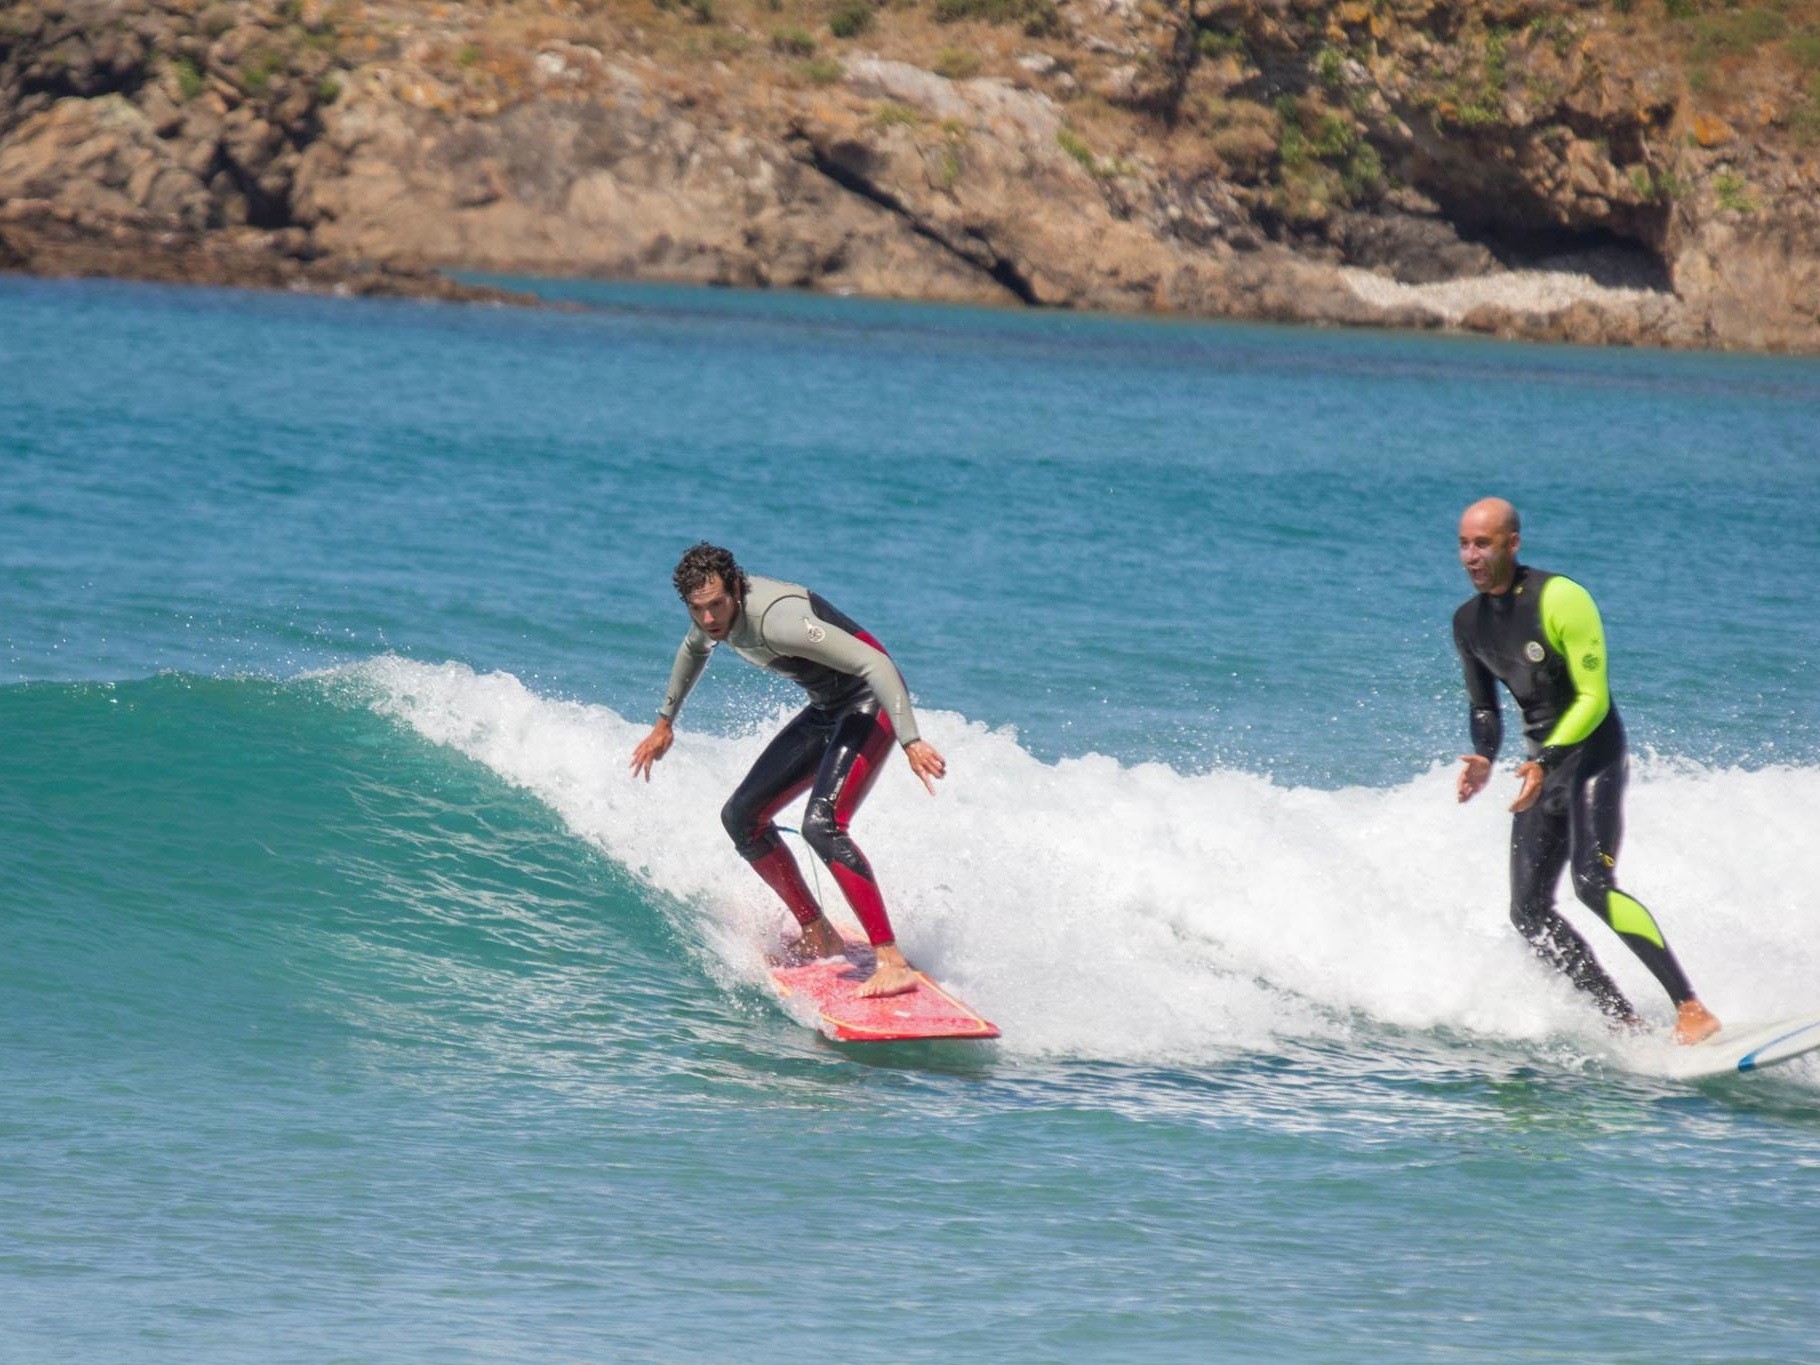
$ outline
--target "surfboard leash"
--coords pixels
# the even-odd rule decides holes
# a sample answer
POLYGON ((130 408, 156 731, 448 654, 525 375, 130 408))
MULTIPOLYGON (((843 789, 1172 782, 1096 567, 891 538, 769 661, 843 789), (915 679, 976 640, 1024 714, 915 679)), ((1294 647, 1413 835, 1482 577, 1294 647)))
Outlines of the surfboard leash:
POLYGON ((819 878, 819 865, 820 861, 799 829, 778 824, 776 828, 781 832, 796 835, 802 842, 810 863, 815 883, 816 902, 826 916, 826 904, 821 890, 819 878))

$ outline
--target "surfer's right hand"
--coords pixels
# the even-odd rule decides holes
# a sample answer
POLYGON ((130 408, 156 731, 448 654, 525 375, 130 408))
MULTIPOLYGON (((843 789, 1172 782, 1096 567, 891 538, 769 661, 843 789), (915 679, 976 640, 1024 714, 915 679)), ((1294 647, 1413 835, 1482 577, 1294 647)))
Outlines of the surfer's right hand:
POLYGON ((635 776, 641 776, 649 783, 652 765, 667 753, 674 742, 674 732, 670 720, 660 718, 648 736, 636 747, 631 763, 631 770, 635 776))
POLYGON ((1483 789, 1491 775, 1492 765, 1490 760, 1478 754, 1467 754, 1459 756, 1464 766, 1458 777, 1457 788, 1458 801, 1464 803, 1483 789))

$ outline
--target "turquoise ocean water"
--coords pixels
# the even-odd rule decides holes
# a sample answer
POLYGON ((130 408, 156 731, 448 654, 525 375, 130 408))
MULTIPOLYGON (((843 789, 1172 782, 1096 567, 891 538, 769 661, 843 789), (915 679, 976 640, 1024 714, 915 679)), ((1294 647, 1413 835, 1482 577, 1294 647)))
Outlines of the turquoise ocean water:
MULTIPOLYGON (((1012 313, 650 288, 546 286, 589 310, 536 312, 4 279, 0 280, 0 1349, 5 1359, 1103 1359, 1812 1358, 1820 1332, 1820 1063, 1694 1086, 1665 1080, 1661 1040, 1618 1040, 1517 942, 1504 920, 1508 780, 1465 809, 1451 795, 1466 719, 1448 623, 1468 589, 1452 545, 1459 508, 1492 491, 1524 508, 1527 559, 1585 581, 1602 605, 1634 760, 1623 884, 1653 908, 1705 999, 1737 1021, 1820 1005, 1820 517, 1820 363, 1012 313), (717 659, 649 787, 626 776, 686 620, 666 581, 679 550, 701 536, 729 542, 752 570, 809 582, 892 647, 951 774, 933 802, 895 762, 857 822, 910 954, 998 1021, 1006 1037, 988 1049, 836 1049, 781 1012, 758 967, 783 918, 723 839, 717 807, 792 703, 791 686, 717 659)), ((1656 1023, 1669 1009, 1641 968, 1575 904, 1567 911, 1656 1023)))

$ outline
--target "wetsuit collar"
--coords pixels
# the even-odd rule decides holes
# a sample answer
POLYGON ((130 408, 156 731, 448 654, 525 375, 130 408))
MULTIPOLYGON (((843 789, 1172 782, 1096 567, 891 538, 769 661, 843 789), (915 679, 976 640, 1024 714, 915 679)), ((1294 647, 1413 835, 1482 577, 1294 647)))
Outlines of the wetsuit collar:
POLYGON ((1487 589, 1482 595, 1498 599, 1506 599, 1512 596, 1516 588, 1524 582, 1528 572, 1527 566, 1519 562, 1514 562, 1510 581, 1502 592, 1497 592, 1487 589))

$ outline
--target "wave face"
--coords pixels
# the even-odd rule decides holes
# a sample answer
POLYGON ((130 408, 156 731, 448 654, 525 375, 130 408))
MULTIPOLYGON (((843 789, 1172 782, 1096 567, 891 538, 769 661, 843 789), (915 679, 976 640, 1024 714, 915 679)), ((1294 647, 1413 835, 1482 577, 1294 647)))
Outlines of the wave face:
MULTIPOLYGON (((1217 770, 1197 776, 1095 756, 1044 764, 1010 736, 938 711, 927 726, 956 776, 934 801, 895 763, 855 826, 887 889, 905 948, 1002 1022, 1011 1051, 1128 1061, 1180 1061, 1269 1048, 1288 1040, 1347 1040, 1362 1026, 1452 1030, 1508 1042, 1533 1042, 1567 1031, 1608 1052, 1588 1029, 1584 1005, 1527 956, 1504 921, 1506 813, 1489 799, 1458 808, 1444 767, 1393 788, 1288 788, 1249 773, 1217 770)), ((605 708, 542 699, 510 676, 383 657, 336 675, 424 737, 461 752, 550 807, 569 829, 638 877, 660 903, 689 905, 730 971, 750 970, 753 943, 782 931, 781 911, 728 848, 716 812, 770 735, 768 727, 739 738, 687 735, 645 786, 627 777, 627 757, 645 728, 605 708)), ((1626 886, 1654 908, 1700 989, 1714 1000, 1736 999, 1757 1013, 1809 1008, 1820 952, 1809 933, 1805 889, 1820 876, 1820 851, 1799 833, 1809 801, 1820 797, 1820 768, 1721 770, 1646 761, 1630 793, 1633 856, 1648 872, 1626 886)), ((1569 911, 1638 1003, 1660 1018, 1667 1008, 1649 975, 1577 904, 1569 911)))
MULTIPOLYGON (((630 778, 626 759, 645 728, 606 707, 543 697, 510 675, 386 656, 284 684, 168 677, 124 685, 32 685, 0 689, 7 844, 17 939, 3 970, 13 1040, 106 1055, 121 1043, 207 1050, 261 1033, 359 1039, 386 1056, 433 1041, 463 1068, 555 1064, 564 1047, 619 1047, 638 1067, 665 1066, 663 1040, 707 1018, 724 1042, 774 1014, 762 989, 761 953, 788 933, 788 918, 728 846, 716 813, 773 728, 733 736, 687 734, 646 785, 630 778)), ((1614 1041, 1570 989, 1531 959, 1504 921, 1504 812, 1491 801, 1457 807, 1446 768, 1390 788, 1292 788, 1246 772, 1188 773, 1094 756, 1045 763, 1004 732, 931 711, 926 727, 952 768, 934 801, 894 762, 855 826, 882 879, 906 951, 1002 1024, 1001 1056, 1190 1068, 1299 1049, 1421 1047, 1493 1067, 1531 1060, 1654 1071, 1658 1044, 1614 1041)), ((1722 1011, 1763 1018, 1810 1008, 1820 965, 1808 889, 1820 880, 1820 848, 1803 833, 1820 786, 1815 768, 1716 769, 1651 760, 1633 776, 1624 885, 1654 909, 1699 990, 1722 1011)), ((1646 1014, 1666 1022, 1667 1001, 1607 930, 1568 898, 1567 912, 1646 1014)), ((1782 1073, 1803 1086, 1817 1075, 1805 1062, 1782 1073)))
POLYGON ((538 805, 472 765, 452 765, 386 720, 340 703, 319 685, 169 678, 106 686, 37 685, 0 689, 9 878, 17 934, 3 992, 15 1040, 106 1054, 118 1046, 230 1050, 253 1035, 313 1036, 395 1050, 425 1043, 476 1050, 463 1064, 479 1067, 520 1045, 546 1051, 571 1033, 611 976, 616 998, 659 1022, 677 990, 675 946, 625 874, 565 834, 538 805))

